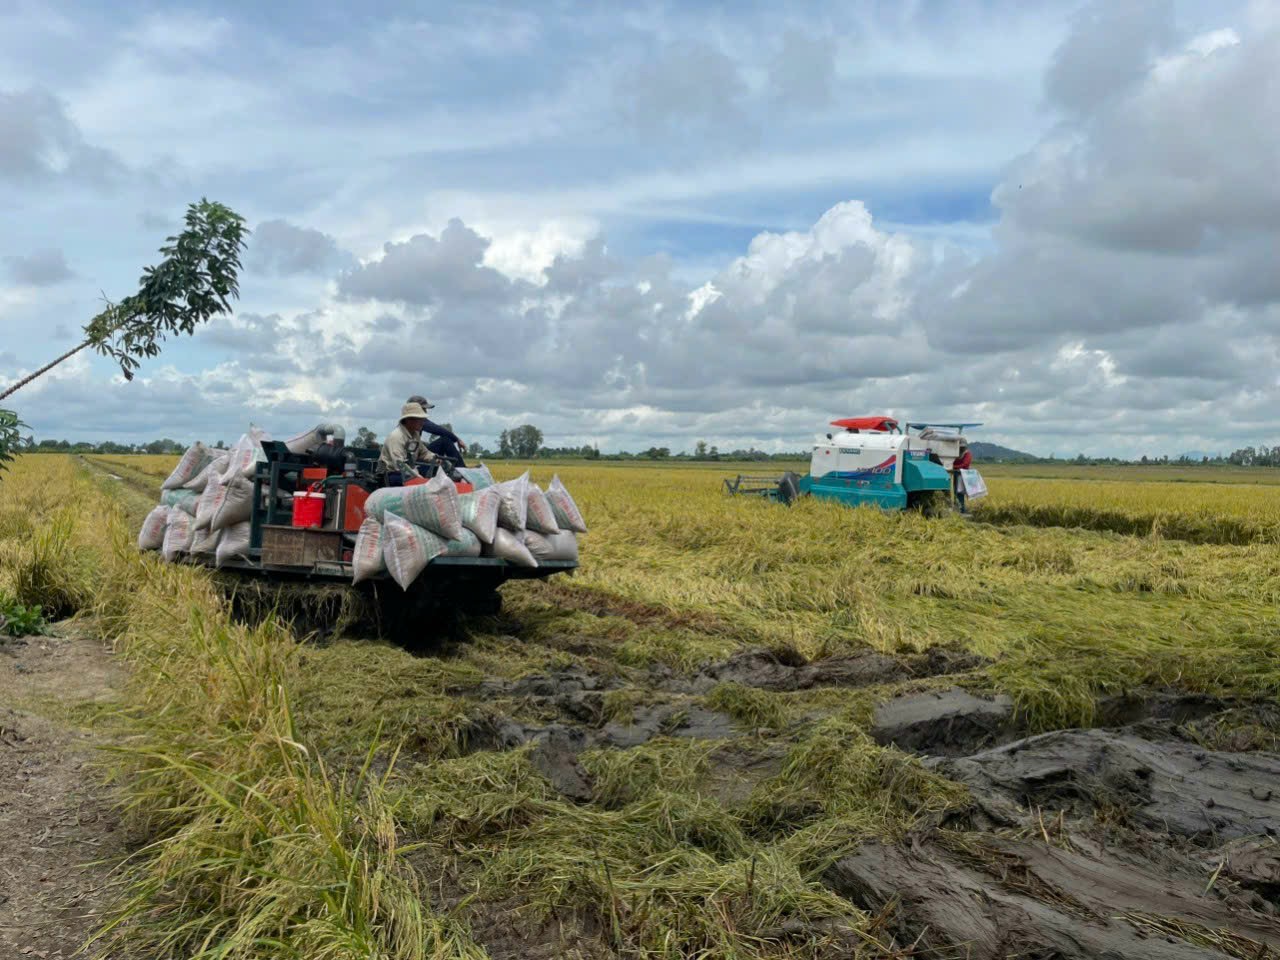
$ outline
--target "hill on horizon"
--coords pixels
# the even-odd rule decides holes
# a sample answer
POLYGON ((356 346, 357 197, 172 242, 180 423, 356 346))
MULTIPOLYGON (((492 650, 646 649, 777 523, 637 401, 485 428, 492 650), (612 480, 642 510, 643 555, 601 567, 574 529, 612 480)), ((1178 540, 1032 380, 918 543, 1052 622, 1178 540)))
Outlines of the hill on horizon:
POLYGON ((1036 455, 1023 452, 994 443, 976 441, 970 443, 970 449, 975 461, 1031 461, 1039 459, 1036 455))

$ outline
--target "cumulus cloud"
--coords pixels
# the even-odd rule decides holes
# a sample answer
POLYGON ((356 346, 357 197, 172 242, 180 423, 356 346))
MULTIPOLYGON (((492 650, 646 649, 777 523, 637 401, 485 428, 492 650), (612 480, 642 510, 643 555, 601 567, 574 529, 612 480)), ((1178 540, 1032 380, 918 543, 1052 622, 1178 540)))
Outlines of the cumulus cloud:
POLYGON ((68 115, 62 101, 46 89, 32 88, 23 90, 0 90, 0 178, 20 183, 35 182, 61 177, 98 182, 110 181, 123 173, 123 165, 110 151, 88 144, 78 126, 68 115))
POLYGON ((1147 74, 1157 54, 1165 49, 1176 37, 1174 10, 1170 0, 1094 0, 1076 14, 1072 31, 1057 51, 1045 78, 1045 92, 1050 103, 1073 114, 1085 115, 1125 91, 1147 74))
POLYGON ((74 275, 60 249, 37 251, 25 256, 8 256, 3 259, 9 279, 17 285, 40 287, 52 286, 71 279, 74 275))
MULTIPOLYGON (((988 244, 958 248, 873 218, 874 202, 823 199, 803 226, 740 233, 698 263, 643 251, 655 245, 600 216, 483 209, 440 225, 454 207, 429 194, 429 229, 420 212, 353 218, 380 249, 360 262, 345 258, 334 238, 284 219, 258 225, 250 263, 267 275, 328 274, 331 295, 280 282, 272 299, 201 331, 194 351, 128 385, 111 383, 92 369, 40 388, 37 429, 69 434, 68 423, 153 434, 173 409, 173 430, 226 439, 252 418, 283 434, 323 416, 386 431, 405 395, 424 392, 466 438, 489 442, 504 427, 531 420, 556 444, 596 442, 607 448, 690 447, 697 438, 725 446, 799 447, 834 414, 867 413, 984 420, 984 436, 1038 452, 1152 452, 1276 441, 1280 331, 1280 138, 1266 118, 1280 115, 1280 23, 1266 15, 1183 33, 1167 3, 1095 3, 1075 18, 1043 74, 1044 128, 1001 168, 990 198, 999 220, 988 244)), ((741 168, 765 169, 743 204, 760 203, 760 187, 803 166, 803 145, 785 162, 725 150, 724 143, 790 103, 816 112, 844 82, 823 31, 797 29, 746 42, 726 31, 678 32, 619 57, 601 96, 629 117, 636 152, 669 161, 695 140, 738 172, 731 189, 675 164, 659 174, 682 198, 745 189, 741 168)), ((0 298, 34 310, 32 290, 0 290, 0 298)), ((883 65, 840 64, 861 74, 865 93, 883 65)), ((884 164, 901 168, 913 161, 897 143, 884 164)))
POLYGON ((298 226, 282 219, 273 219, 258 224, 251 236, 249 262, 254 269, 280 276, 303 274, 327 274, 355 261, 353 257, 339 247, 335 238, 319 230, 298 226))
MULTIPOLYGON (((1080 95, 1068 105, 1090 111, 1066 122, 1014 164, 992 197, 1001 214, 997 251, 973 267, 954 270, 925 293, 931 338, 949 350, 963 353, 1048 348, 1069 334, 1111 354, 1120 373, 1171 383, 1190 380, 1231 381, 1274 391, 1268 321, 1278 301, 1276 236, 1280 226, 1280 137, 1258 117, 1280 114, 1280 89, 1273 80, 1280 58, 1280 31, 1273 26, 1242 36, 1219 31, 1172 41, 1161 5, 1131 5, 1116 42, 1123 38, 1125 70, 1112 73, 1106 97, 1080 95)), ((1055 64, 1054 71, 1106 33, 1096 13, 1080 22, 1055 64)), ((1179 404, 1175 389, 1153 386, 1149 391, 1160 403, 1179 404)))

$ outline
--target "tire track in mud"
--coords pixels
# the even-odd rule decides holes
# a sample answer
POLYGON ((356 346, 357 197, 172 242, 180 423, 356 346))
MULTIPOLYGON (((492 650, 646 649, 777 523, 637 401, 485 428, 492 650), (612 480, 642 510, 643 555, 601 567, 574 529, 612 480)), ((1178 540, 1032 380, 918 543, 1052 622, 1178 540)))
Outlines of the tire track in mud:
POLYGON ((988 699, 953 690, 906 695, 879 705, 871 732, 877 741, 922 755, 925 767, 967 787, 971 800, 964 809, 926 823, 901 842, 870 841, 834 863, 823 876, 827 886, 866 910, 883 914, 900 944, 914 944, 928 956, 997 960, 1012 954, 1064 960, 1110 957, 1168 960, 1214 957, 1260 960, 1280 955, 1280 754, 1250 748, 1235 752, 1203 746, 1202 724, 1241 712, 1265 715, 1265 706, 1162 692, 1105 701, 1098 706, 1102 726, 1025 736, 1006 697, 988 699))

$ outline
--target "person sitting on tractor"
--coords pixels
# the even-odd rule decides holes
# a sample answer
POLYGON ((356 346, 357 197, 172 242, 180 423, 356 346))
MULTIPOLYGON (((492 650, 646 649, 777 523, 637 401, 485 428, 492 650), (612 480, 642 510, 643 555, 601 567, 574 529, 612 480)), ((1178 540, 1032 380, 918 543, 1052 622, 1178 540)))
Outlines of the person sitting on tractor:
POLYGON ((432 475, 440 459, 428 446, 421 436, 424 426, 428 421, 426 410, 420 403, 408 402, 402 408, 399 423, 389 434, 382 447, 377 470, 378 475, 383 478, 387 486, 401 486, 411 480, 432 475))
MULTIPOLYGON (((455 469, 467 466, 463 457, 466 451, 466 444, 449 428, 426 419, 421 432, 432 435, 434 439, 427 444, 427 448, 442 459, 449 462, 455 469)), ((432 410, 434 405, 430 404, 424 396, 415 395, 408 398, 407 403, 420 405, 424 410, 432 410)))
POLYGON ((953 463, 953 485, 955 498, 962 514, 966 513, 966 496, 960 471, 970 469, 972 462, 972 455, 967 445, 961 444, 959 454, 953 463))

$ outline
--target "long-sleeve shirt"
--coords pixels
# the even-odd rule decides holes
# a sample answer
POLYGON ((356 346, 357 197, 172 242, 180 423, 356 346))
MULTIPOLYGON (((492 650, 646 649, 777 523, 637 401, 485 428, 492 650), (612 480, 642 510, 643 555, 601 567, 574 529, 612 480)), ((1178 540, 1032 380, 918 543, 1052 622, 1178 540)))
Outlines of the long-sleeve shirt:
POLYGON ((414 434, 402 424, 398 424, 390 433, 383 445, 379 461, 379 473, 399 472, 403 481, 421 476, 415 464, 421 462, 432 462, 439 458, 427 448, 427 444, 420 434, 414 434))
POLYGON ((456 434, 445 426, 439 425, 428 419, 424 421, 422 432, 437 436, 443 436, 449 439, 455 444, 460 444, 460 440, 456 434))
POLYGON ((970 469, 972 462, 972 457, 969 450, 965 450, 954 462, 953 469, 957 470, 970 469))

